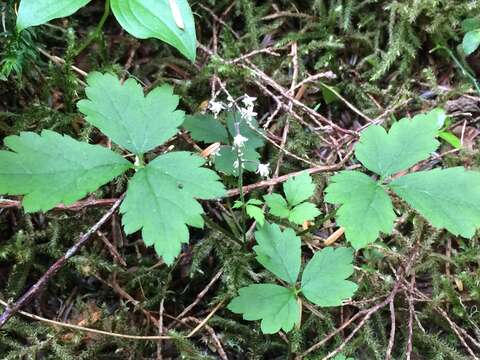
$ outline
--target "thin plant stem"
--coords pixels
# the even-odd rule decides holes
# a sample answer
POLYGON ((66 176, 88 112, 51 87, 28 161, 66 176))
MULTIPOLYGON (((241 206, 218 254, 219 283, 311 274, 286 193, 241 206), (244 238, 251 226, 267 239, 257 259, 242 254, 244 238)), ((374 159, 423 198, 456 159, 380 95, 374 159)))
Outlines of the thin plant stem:
POLYGON ((101 19, 96 28, 94 32, 90 34, 87 38, 80 46, 75 53, 75 56, 77 56, 84 51, 87 47, 91 45, 91 43, 99 38, 102 32, 103 27, 106 21, 110 14, 110 0, 105 0, 104 11, 101 19))
MULTIPOLYGON (((248 244, 247 243, 247 239, 246 218, 247 217, 246 210, 245 196, 243 189, 243 159, 241 155, 241 151, 240 147, 235 146, 237 156, 238 174, 238 185, 240 200, 242 204, 241 209, 242 213, 241 224, 242 237, 244 245, 248 244)), ((239 123, 237 119, 237 114, 235 111, 235 124, 234 122, 236 134, 238 136, 242 134, 240 134, 239 123)))
POLYGON ((450 57, 461 71, 462 74, 470 80, 470 81, 474 86, 477 92, 480 94, 480 85, 476 78, 469 72, 453 53, 450 49, 446 47, 441 45, 437 45, 434 49, 430 51, 432 53, 438 50, 444 50, 450 57))

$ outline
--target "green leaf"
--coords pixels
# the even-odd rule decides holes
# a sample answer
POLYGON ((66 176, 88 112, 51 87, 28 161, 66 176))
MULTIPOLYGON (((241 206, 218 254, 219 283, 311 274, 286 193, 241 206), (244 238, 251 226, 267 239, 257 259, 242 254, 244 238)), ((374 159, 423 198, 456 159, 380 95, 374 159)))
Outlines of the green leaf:
POLYGON ((293 229, 287 228, 282 232, 278 225, 267 223, 255 232, 255 238, 258 244, 253 248, 256 254, 256 258, 266 269, 270 271, 278 277, 292 285, 296 283, 300 269, 301 261, 301 243, 300 238, 296 236, 293 229))
POLYGON ((103 185, 130 168, 132 164, 119 155, 106 148, 77 141, 69 136, 56 133, 45 129, 40 135, 29 132, 23 132, 18 136, 8 136, 3 142, 13 151, 0 151, 0 194, 24 195, 23 206, 27 212, 46 211, 61 203, 68 205, 82 198, 88 193, 96 190, 103 185))
POLYGON ((309 202, 305 202, 298 205, 291 210, 288 219, 292 222, 296 224, 301 225, 306 221, 310 221, 315 219, 321 213, 314 204, 309 202))
POLYGON ((145 97, 141 86, 133 79, 128 79, 123 85, 116 76, 106 73, 93 72, 88 76, 86 92, 89 100, 83 100, 78 103, 79 110, 85 115, 88 122, 98 128, 114 142, 137 155, 141 155, 163 143, 178 132, 178 128, 184 120, 184 111, 175 111, 179 101, 178 96, 174 95, 171 87, 166 85, 155 88, 145 97))
POLYGON ((461 140, 455 135, 450 132, 444 131, 442 132, 440 132, 438 136, 442 139, 444 140, 452 146, 457 149, 459 149, 462 147, 461 140))
POLYGON ((259 148, 263 146, 265 142, 264 138, 259 134, 264 132, 259 129, 257 121, 255 119, 251 119, 250 123, 251 125, 248 124, 246 120, 242 118, 238 112, 229 112, 227 116, 227 127, 230 134, 233 139, 237 135, 235 127, 235 123, 238 122, 239 124, 239 130, 240 134, 248 139, 245 144, 245 148, 251 149, 255 149, 259 148))
POLYGON ((214 199, 223 196, 225 191, 216 173, 211 170, 201 167, 206 161, 200 157, 188 152, 173 152, 157 157, 145 167, 138 170, 134 177, 129 182, 126 197, 121 207, 123 225, 126 233, 130 234, 141 229, 144 242, 148 246, 154 245, 157 254, 162 257, 167 264, 172 264, 181 249, 181 243, 188 243, 189 235, 187 225, 202 228, 203 224, 202 214, 203 210, 201 206, 195 199, 214 199))
POLYGON ((20 31, 29 27, 43 24, 48 22, 53 19, 69 16, 90 2, 90 0, 21 0, 18 10, 18 14, 16 26, 18 31, 20 31))
POLYGON ((335 249, 328 247, 316 253, 306 266, 302 276, 301 289, 304 296, 310 301, 322 307, 341 305, 344 300, 351 298, 357 289, 357 285, 346 279, 352 275, 354 270, 352 263, 353 259, 353 250, 346 248, 339 248, 335 249))
POLYGON ((331 178, 331 184, 327 187, 326 192, 325 201, 334 204, 340 204, 336 218, 338 224, 344 227, 347 240, 351 243, 354 248, 359 249, 376 240, 380 231, 389 234, 392 232, 395 215, 390 198, 382 187, 365 174, 355 171, 343 171, 331 178))
POLYGON ((270 209, 270 213, 275 216, 277 216, 283 218, 288 218, 290 213, 290 211, 287 203, 281 195, 274 193, 266 195, 264 197, 266 203, 270 209))
POLYGON ((116 18, 121 25, 127 32, 140 39, 155 38, 159 39, 171 45, 176 48, 191 61, 195 61, 196 55, 196 35, 193 15, 187 0, 111 0, 111 7, 116 18), (177 6, 178 14, 171 6, 172 1, 177 6))
POLYGON ((350 357, 348 358, 344 355, 342 354, 340 354, 336 356, 333 360, 354 360, 354 359, 350 357))
POLYGON ((216 119, 213 116, 204 114, 198 114, 191 116, 187 116, 183 124, 183 127, 190 132, 190 135, 194 140, 209 143, 219 142, 226 143, 228 142, 228 135, 226 130, 224 126, 216 119))
POLYGON ((288 333, 300 320, 300 306, 297 302, 296 296, 292 289, 273 284, 255 284, 240 289, 238 297, 234 298, 228 306, 229 310, 235 313, 243 315, 243 320, 261 320, 261 329, 264 334, 274 334, 282 329, 288 333))
POLYGON ((386 177, 407 169, 422 160, 428 158, 431 153, 437 149, 439 143, 435 138, 439 128, 440 113, 437 109, 427 114, 421 114, 416 116, 412 119, 405 118, 393 124, 388 134, 383 127, 376 125, 371 125, 361 133, 360 140, 356 147, 355 154, 358 160, 368 169, 384 177, 386 177))
POLYGON ((473 30, 478 29, 480 28, 480 18, 478 17, 474 17, 476 18, 471 18, 465 19, 462 23, 462 29, 464 33, 466 33, 473 30))
POLYGON ((480 44, 480 29, 470 31, 465 34, 462 44, 465 55, 470 55, 474 52, 476 51, 480 44))
POLYGON ((397 194, 414 208, 434 226, 440 228, 445 228, 454 235, 460 235, 467 238, 473 237, 476 229, 480 226, 480 172, 466 171, 462 166, 446 169, 437 169, 409 174, 401 177, 391 182, 390 186, 397 194))
POLYGON ((263 202, 261 200, 257 199, 250 199, 247 201, 247 205, 255 205, 259 206, 263 205, 263 202))
MULTIPOLYGON (((237 159, 237 154, 235 149, 231 146, 222 146, 216 156, 215 154, 214 162, 216 170, 226 174, 227 175, 231 175, 238 176, 238 169, 234 167, 234 163, 237 159)), ((243 151, 244 153, 244 170, 253 172, 257 169, 257 165, 260 158, 260 154, 254 149, 250 147, 245 147, 243 151)))
POLYGON ((263 211, 263 209, 253 205, 247 205, 246 208, 246 212, 248 216, 254 219, 258 222, 260 226, 263 226, 265 221, 265 217, 263 211))
POLYGON ((311 176, 306 172, 299 173, 300 174, 290 178, 284 183, 283 188, 287 201, 290 206, 294 206, 310 198, 314 194, 315 188, 315 184, 313 184, 311 176))

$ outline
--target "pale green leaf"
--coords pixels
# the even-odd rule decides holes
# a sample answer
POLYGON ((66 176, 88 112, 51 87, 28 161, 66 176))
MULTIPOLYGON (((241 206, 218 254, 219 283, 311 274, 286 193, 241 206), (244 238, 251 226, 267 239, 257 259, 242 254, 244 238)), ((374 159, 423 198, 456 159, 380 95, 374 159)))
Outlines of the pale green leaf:
POLYGON ((461 140, 455 135, 453 133, 445 131, 441 132, 440 132, 438 136, 442 139, 449 143, 452 146, 457 149, 460 149, 462 146, 461 140))
POLYGON ((228 135, 225 126, 222 125, 220 121, 214 118, 213 116, 205 114, 198 114, 191 116, 187 116, 183 124, 183 127, 190 132, 190 136, 197 141, 201 141, 207 143, 212 143, 216 142, 227 143, 228 141, 228 135))
POLYGON ((257 199, 249 199, 247 202, 248 205, 255 205, 259 206, 264 204, 263 203, 261 200, 257 199))
POLYGON ((342 354, 340 354, 336 356, 333 360, 354 360, 353 358, 349 357, 348 358, 344 355, 342 354))
POLYGON ((203 227, 203 209, 196 199, 214 199, 223 196, 225 191, 216 173, 211 170, 201 167, 206 161, 199 156, 186 152, 174 152, 157 157, 145 167, 138 170, 134 177, 129 182, 126 197, 121 207, 123 225, 126 233, 130 234, 141 229, 144 242, 148 246, 154 245, 157 254, 162 257, 167 264, 171 264, 180 251, 182 243, 188 242, 189 236, 187 225, 198 227, 203 227))
POLYGON ((439 129, 439 118, 440 114, 437 109, 427 114, 421 114, 416 116, 412 119, 405 118, 393 124, 388 133, 380 125, 371 125, 361 133, 359 143, 356 145, 355 154, 358 160, 368 169, 384 177, 386 177, 407 169, 422 160, 428 158, 431 153, 437 149, 439 143, 435 138, 439 129))
POLYGON ((465 34, 462 44, 465 55, 469 55, 476 51, 480 44, 480 29, 475 29, 477 30, 470 31, 465 34))
POLYGON ((154 38, 160 39, 176 48, 185 56, 193 62, 196 57, 196 33, 193 15, 187 0, 175 0, 176 7, 171 7, 170 0, 111 0, 111 7, 116 18, 125 30, 134 36, 141 39, 154 38))
POLYGON ((247 205, 246 208, 246 212, 248 216, 254 219, 258 222, 260 226, 263 226, 265 221, 265 216, 262 209, 256 206, 252 205, 247 205))
POLYGON ((468 32, 476 29, 480 29, 480 19, 479 17, 476 17, 472 18, 468 18, 463 21, 462 22, 462 28, 463 32, 467 33, 468 32))
POLYGON ((304 296, 310 301, 322 307, 341 305, 344 300, 351 298, 357 289, 357 285, 346 279, 352 275, 354 270, 352 265, 353 257, 353 251, 348 248, 340 248, 334 249, 330 246, 325 249, 318 251, 308 263, 305 268, 302 277, 301 286, 301 290, 304 296))
POLYGON ((266 203, 269 208, 272 215, 277 216, 283 218, 288 218, 290 211, 287 203, 283 197, 279 194, 274 193, 263 196, 266 203))
POLYGON ((239 289, 239 296, 233 299, 228 306, 229 310, 238 314, 242 314, 244 320, 261 320, 261 329, 263 333, 268 334, 276 333, 282 329, 286 332, 291 331, 295 324, 299 323, 300 319, 300 306, 297 302, 296 296, 293 290, 274 284, 255 284, 239 289))
POLYGON ((462 166, 446 169, 438 169, 414 173, 403 176, 390 183, 390 187, 434 226, 440 228, 445 228, 453 234, 469 238, 473 237, 476 229, 480 226, 480 172, 466 171, 462 166))
POLYGON ((306 221, 310 221, 315 219, 320 213, 315 204, 308 202, 304 202, 294 207, 290 212, 288 219, 292 222, 296 224, 301 225, 306 221))
MULTIPOLYGON (((234 168, 234 164, 237 159, 237 154, 236 149, 231 146, 221 146, 221 147, 217 154, 215 155, 214 160, 215 169, 227 175, 231 175, 238 176, 238 168, 234 168)), ((249 147, 245 147, 243 150, 244 166, 244 170, 253 172, 257 169, 257 165, 260 158, 260 154, 253 148, 249 147)))
POLYGON ((337 212, 336 220, 338 224, 344 227, 347 240, 351 243, 354 248, 359 249, 376 240, 380 232, 390 234, 393 228, 393 224, 395 216, 390 198, 382 187, 365 174, 355 171, 344 171, 332 177, 330 185, 326 189, 325 201, 334 204, 341 205, 337 212))
POLYGON ((184 120, 184 111, 175 111, 179 101, 178 96, 174 95, 171 87, 166 85, 155 88, 145 97, 141 86, 133 79, 128 79, 123 85, 118 78, 112 74, 95 72, 90 74, 87 81, 88 85, 86 89, 88 100, 81 100, 78 104, 79 110, 85 115, 88 122, 98 128, 114 142, 137 155, 141 155, 163 143, 178 132, 178 128, 184 120))
POLYGON ((256 259, 267 269, 281 279, 292 285, 296 283, 300 269, 301 261, 301 243, 300 238, 296 236, 293 229, 287 228, 282 232, 278 225, 267 223, 255 232, 255 238, 258 244, 253 248, 256 254, 256 259))
POLYGON ((233 139, 237 134, 235 126, 235 122, 239 124, 239 130, 240 134, 248 139, 244 145, 246 148, 255 149, 262 147, 264 145, 265 141, 261 134, 263 133, 263 130, 259 129, 257 121, 255 119, 251 119, 249 124, 246 120, 241 117, 240 113, 231 111, 227 116, 227 127, 230 134, 233 139))
POLYGON ((114 152, 106 148, 77 141, 67 135, 63 135, 45 129, 40 135, 29 132, 23 132, 18 136, 8 136, 3 143, 13 151, 0 151, 0 194, 24 195, 23 206, 27 212, 46 211, 61 203, 69 205, 126 171, 132 164, 114 152))
POLYGON ((69 16, 90 2, 92 0, 21 0, 18 10, 17 24, 16 25, 18 32, 29 27, 44 24, 54 19, 69 16))
POLYGON ((283 188, 287 201, 290 206, 294 206, 310 198, 314 193, 315 189, 315 185, 312 181, 311 176, 307 172, 303 172, 290 178, 284 183, 283 188))

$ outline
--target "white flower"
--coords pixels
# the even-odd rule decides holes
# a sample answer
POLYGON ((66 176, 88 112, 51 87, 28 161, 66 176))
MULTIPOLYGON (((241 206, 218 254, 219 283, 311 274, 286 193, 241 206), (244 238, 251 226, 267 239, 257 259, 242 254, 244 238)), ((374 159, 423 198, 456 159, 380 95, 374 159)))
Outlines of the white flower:
POLYGON ((212 113, 213 113, 215 119, 216 117, 217 119, 218 114, 223 110, 225 109, 225 105, 221 102, 217 102, 212 100, 212 101, 209 102, 209 108, 212 113))
POLYGON ((257 99, 256 97, 252 97, 247 94, 245 94, 242 100, 243 104, 248 108, 251 108, 253 110, 255 100, 257 99))
POLYGON ((239 148, 243 147, 245 142, 249 139, 243 136, 239 133, 234 137, 233 145, 238 148, 239 148))
POLYGON ((266 164, 259 163, 257 168, 256 173, 263 177, 268 177, 270 173, 270 166, 268 163, 266 164))
POLYGON ((251 121, 257 114, 258 113, 254 112, 252 107, 247 107, 249 108, 240 108, 240 113, 241 117, 247 121, 249 124, 251 121))

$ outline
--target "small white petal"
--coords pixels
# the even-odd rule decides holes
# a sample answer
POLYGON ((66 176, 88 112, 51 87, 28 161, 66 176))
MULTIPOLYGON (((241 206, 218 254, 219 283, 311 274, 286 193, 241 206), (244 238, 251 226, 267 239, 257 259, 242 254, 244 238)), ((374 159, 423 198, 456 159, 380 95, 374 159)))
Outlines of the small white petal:
POLYGON ((268 163, 266 164, 259 163, 257 168, 256 173, 263 177, 268 177, 270 173, 270 166, 268 163))
POLYGON ((245 142, 248 141, 248 138, 245 137, 240 134, 237 134, 234 138, 233 145, 238 148, 239 148, 243 147, 245 142))

